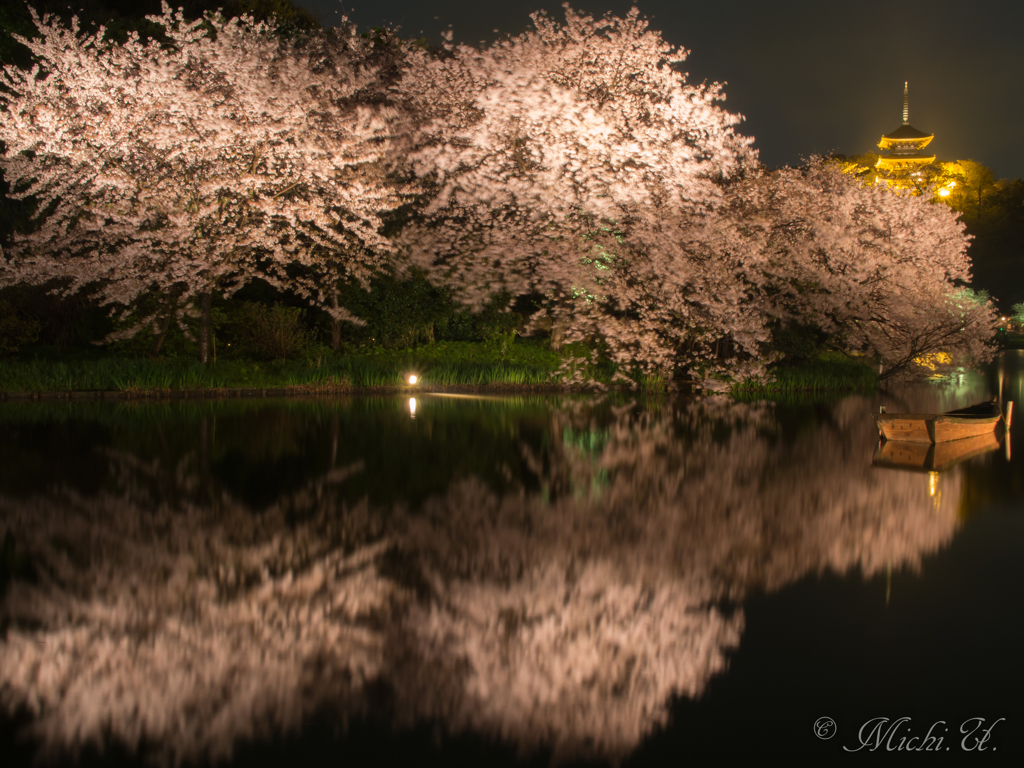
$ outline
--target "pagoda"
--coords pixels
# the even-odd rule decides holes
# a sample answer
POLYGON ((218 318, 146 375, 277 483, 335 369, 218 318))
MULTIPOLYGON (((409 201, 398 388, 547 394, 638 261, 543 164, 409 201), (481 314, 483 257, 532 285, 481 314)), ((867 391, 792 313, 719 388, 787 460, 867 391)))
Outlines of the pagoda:
POLYGON ((921 151, 933 140, 934 135, 925 133, 909 125, 909 108, 908 83, 905 81, 904 92, 903 121, 901 126, 889 134, 883 135, 878 144, 879 149, 890 151, 889 153, 880 157, 876 165, 878 170, 889 175, 917 175, 926 166, 934 162, 936 158, 934 155, 926 155, 921 151))

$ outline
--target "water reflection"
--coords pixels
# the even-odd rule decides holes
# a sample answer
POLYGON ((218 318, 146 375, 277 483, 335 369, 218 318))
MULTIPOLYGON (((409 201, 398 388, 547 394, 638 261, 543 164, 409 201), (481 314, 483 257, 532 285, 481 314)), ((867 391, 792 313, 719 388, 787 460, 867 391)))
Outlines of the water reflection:
MULTIPOLYGON (((1000 441, 1002 430, 997 433, 991 433, 963 439, 938 443, 920 443, 897 440, 880 441, 875 453, 874 466, 893 468, 909 471, 924 471, 936 475, 972 458, 998 450, 1003 447, 1000 441)), ((1005 441, 1008 449, 1009 441, 1005 441)))
MULTIPOLYGON (((193 442, 171 448, 182 423, 148 423, 145 440, 119 442, 112 428, 87 455, 89 482, 58 467, 34 490, 12 482, 0 500, 5 539, 4 643, 0 648, 0 694, 8 712, 29 711, 32 735, 58 755, 112 739, 168 762, 228 759, 236 742, 296 731, 310 714, 327 708, 344 718, 379 713, 380 690, 387 690, 388 718, 401 727, 425 719, 515 742, 526 750, 544 745, 560 756, 622 757, 667 719, 672 696, 698 697, 743 640, 745 598, 822 572, 876 574, 919 567, 923 557, 950 543, 959 524, 967 465, 951 466, 941 477, 873 468, 877 440, 870 399, 853 397, 786 419, 782 408, 707 400, 647 407, 604 400, 527 401, 476 412, 473 434, 456 440, 447 423, 477 404, 423 396, 418 401, 316 405, 303 416, 253 408, 244 419, 213 410, 189 421, 193 442), (254 496, 248 477, 293 468, 254 496), (426 486, 411 470, 423 458, 436 474, 426 486), (358 423, 377 427, 372 435, 346 428, 358 423)), ((32 452, 22 425, 23 456, 32 452)))

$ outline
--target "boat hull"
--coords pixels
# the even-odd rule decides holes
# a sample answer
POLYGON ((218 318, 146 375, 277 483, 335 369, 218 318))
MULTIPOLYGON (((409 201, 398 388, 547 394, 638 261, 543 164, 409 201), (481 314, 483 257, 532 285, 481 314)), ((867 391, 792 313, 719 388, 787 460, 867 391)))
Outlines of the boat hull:
POLYGON ((996 403, 988 403, 942 414, 884 413, 874 414, 875 421, 881 435, 887 440, 920 443, 939 443, 966 439, 994 433, 998 425, 1002 420, 1002 414, 996 403))

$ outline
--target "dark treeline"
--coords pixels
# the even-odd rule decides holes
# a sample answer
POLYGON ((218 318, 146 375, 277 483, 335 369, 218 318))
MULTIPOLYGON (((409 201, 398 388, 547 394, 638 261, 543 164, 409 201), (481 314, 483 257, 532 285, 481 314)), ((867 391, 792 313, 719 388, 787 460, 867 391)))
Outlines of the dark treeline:
POLYGON ((1012 306, 1024 301, 1024 262, 1021 258, 1021 251, 1024 246, 1024 180, 1016 179, 995 184, 984 202, 974 210, 964 210, 962 218, 967 226, 967 231, 974 237, 969 251, 974 265, 974 285, 995 297, 1004 313, 1012 306))

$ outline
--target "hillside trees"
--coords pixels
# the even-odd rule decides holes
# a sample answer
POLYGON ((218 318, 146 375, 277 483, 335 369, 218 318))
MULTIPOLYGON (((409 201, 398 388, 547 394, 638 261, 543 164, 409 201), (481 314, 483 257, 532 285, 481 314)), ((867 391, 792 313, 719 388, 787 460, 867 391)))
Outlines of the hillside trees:
MULTIPOLYGON (((66 294, 89 288, 99 301, 124 313, 141 294, 158 290, 180 322, 193 305, 201 308, 200 359, 208 359, 209 307, 214 293, 229 294, 257 274, 295 289, 328 309, 337 321, 348 316, 343 307, 331 306, 330 284, 341 272, 365 281, 378 267, 388 243, 380 234, 379 214, 396 206, 396 198, 379 169, 389 133, 386 109, 363 105, 356 94, 373 86, 377 72, 370 55, 370 43, 347 28, 306 46, 271 34, 271 27, 248 19, 188 21, 165 5, 162 16, 150 19, 162 27, 167 43, 141 42, 135 33, 122 46, 103 42, 103 31, 81 36, 76 22, 68 30, 47 19, 37 20, 41 38, 22 41, 39 62, 29 73, 7 67, 3 76, 5 117, 0 133, 7 150, 1 161, 14 198, 36 198, 41 226, 31 235, 17 238, 0 276, 2 282, 58 283, 66 294)), ((142 318, 129 333, 156 321, 156 317, 142 318)))

